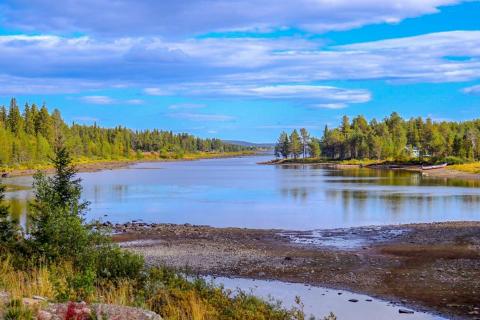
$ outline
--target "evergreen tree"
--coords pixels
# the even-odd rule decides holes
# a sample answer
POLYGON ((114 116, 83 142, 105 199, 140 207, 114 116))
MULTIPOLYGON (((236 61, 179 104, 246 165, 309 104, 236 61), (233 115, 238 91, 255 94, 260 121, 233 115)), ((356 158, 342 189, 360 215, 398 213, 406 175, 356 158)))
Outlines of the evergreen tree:
POLYGON ((76 178, 76 171, 72 164, 69 154, 65 147, 58 147, 52 160, 55 168, 55 176, 47 177, 44 173, 38 172, 34 177, 34 199, 30 206, 31 219, 29 243, 38 254, 50 261, 57 261, 71 256, 75 263, 86 263, 87 250, 91 249, 94 234, 83 226, 83 215, 88 206, 88 202, 81 201, 81 180, 76 178))
POLYGON ((278 157, 288 158, 290 151, 290 145, 289 138, 286 132, 282 132, 279 138, 275 147, 275 155, 278 157))
POLYGON ((3 203, 5 198, 5 186, 0 183, 0 254, 3 249, 10 250, 15 244, 18 240, 19 232, 19 228, 17 223, 11 219, 9 212, 8 206, 3 203))
POLYGON ((10 104, 10 105, 7 122, 9 130, 16 135, 17 135, 21 132, 22 128, 22 117, 19 108, 16 103, 16 99, 12 97, 10 104))
POLYGON ((297 131, 298 130, 293 130, 293 131, 290 136, 290 154, 292 154, 293 158, 296 159, 297 159, 302 152, 302 145, 300 139, 300 137, 297 131))

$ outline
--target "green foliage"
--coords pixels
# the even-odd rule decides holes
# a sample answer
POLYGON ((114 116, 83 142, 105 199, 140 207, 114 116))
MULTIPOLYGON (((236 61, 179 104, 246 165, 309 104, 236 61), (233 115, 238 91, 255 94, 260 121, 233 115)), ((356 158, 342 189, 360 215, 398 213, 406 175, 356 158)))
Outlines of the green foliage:
POLYGON ((143 157, 143 153, 153 154, 158 157, 173 158, 181 157, 186 153, 209 152, 236 152, 250 149, 241 146, 224 143, 218 139, 201 139, 185 133, 175 134, 170 131, 151 130, 135 131, 122 127, 117 127, 112 129, 100 128, 95 124, 90 126, 74 124, 68 126, 62 118, 60 112, 56 109, 50 114, 45 104, 39 110, 35 104, 30 105, 25 104, 23 116, 13 97, 8 110, 4 106, 0 107, 0 167, 5 167, 45 165, 53 154, 59 136, 64 137, 64 144, 70 151, 74 159, 84 158, 98 160, 139 159, 143 157))
POLYGON ((282 132, 275 147, 275 154, 278 158, 279 157, 287 158, 290 153, 290 144, 288 135, 284 132, 282 132))
MULTIPOLYGON (((409 161, 413 159, 427 159, 430 163, 440 159, 446 159, 446 162, 455 163, 476 160, 480 158, 480 119, 462 122, 435 122, 430 119, 414 118, 407 120, 401 118, 398 114, 394 112, 380 122, 373 118, 369 123, 363 116, 358 116, 351 120, 346 116, 342 117, 342 122, 338 128, 330 129, 326 127, 320 141, 321 154, 324 158, 336 160, 357 159, 373 159, 382 160, 409 161)), ((291 156, 295 159, 298 155, 296 143, 292 143, 291 137, 296 135, 294 130, 291 135, 289 143, 289 153, 285 157, 291 156)), ((309 148, 310 156, 316 157, 317 150, 315 146, 309 148)), ((302 143, 305 139, 301 133, 302 143)), ((304 136, 308 136, 307 131, 304 136)))
POLYGON ((111 280, 126 279, 138 279, 144 269, 144 261, 143 257, 121 249, 117 246, 112 245, 103 247, 98 250, 98 256, 96 264, 97 276, 103 279, 111 280))
POLYGON ((302 145, 300 139, 300 137, 297 131, 298 130, 293 130, 293 131, 290 136, 290 140, 289 149, 290 153, 293 157, 295 160, 302 152, 302 145))
POLYGON ((4 250, 8 251, 12 250, 19 237, 19 228, 17 222, 13 221, 8 210, 8 206, 3 204, 5 196, 5 186, 0 184, 0 251, 4 250))
POLYGON ((7 305, 6 311, 4 315, 4 319, 7 320, 33 320, 34 318, 33 312, 29 309, 24 306, 21 300, 15 299, 16 300, 11 300, 7 305))

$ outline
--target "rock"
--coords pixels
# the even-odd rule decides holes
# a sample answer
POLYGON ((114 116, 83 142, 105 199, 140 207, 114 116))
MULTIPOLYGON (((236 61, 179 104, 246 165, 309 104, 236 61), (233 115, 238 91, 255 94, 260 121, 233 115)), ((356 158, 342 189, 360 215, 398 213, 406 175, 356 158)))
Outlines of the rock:
POLYGON ((48 301, 48 299, 41 296, 35 295, 31 297, 33 298, 31 299, 42 301, 46 301, 44 302, 48 301))
POLYGON ((358 299, 349 299, 348 301, 350 302, 357 303, 358 301, 358 299))
POLYGON ((414 314, 414 311, 406 309, 400 309, 397 311, 401 314, 414 314))
POLYGON ((37 320, 49 320, 53 319, 53 315, 49 312, 42 310, 40 310, 37 315, 37 320))
POLYGON ((32 307, 37 305, 41 302, 40 301, 35 299, 29 298, 23 298, 22 301, 25 306, 32 307))
POLYGON ((336 294, 341 295, 342 295, 342 292, 339 292, 336 294))
POLYGON ((365 301, 370 302, 374 301, 371 299, 366 299, 365 301))
POLYGON ((283 259, 286 261, 292 261, 293 259, 291 258, 293 257, 287 256, 283 259))

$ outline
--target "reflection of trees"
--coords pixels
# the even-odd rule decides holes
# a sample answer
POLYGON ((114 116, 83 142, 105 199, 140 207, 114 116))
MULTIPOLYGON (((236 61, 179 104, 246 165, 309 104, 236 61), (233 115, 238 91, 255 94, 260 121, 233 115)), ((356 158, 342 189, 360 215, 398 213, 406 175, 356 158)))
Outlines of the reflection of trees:
POLYGON ((306 201, 308 197, 309 193, 309 188, 305 187, 293 187, 291 188, 281 188, 281 193, 283 197, 288 198, 292 198, 295 200, 299 200, 306 201))
POLYGON ((126 197, 126 196, 129 191, 129 186, 125 184, 117 184, 113 185, 109 188, 105 188, 100 185, 94 185, 93 190, 93 202, 96 203, 101 202, 101 200, 106 197, 105 196, 104 192, 110 192, 115 200, 118 202, 122 202, 126 197))

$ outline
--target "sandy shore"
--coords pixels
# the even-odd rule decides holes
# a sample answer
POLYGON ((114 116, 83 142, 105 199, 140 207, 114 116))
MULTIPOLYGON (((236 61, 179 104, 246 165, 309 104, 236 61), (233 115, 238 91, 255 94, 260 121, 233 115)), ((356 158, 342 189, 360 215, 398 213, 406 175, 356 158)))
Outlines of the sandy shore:
POLYGON ((203 275, 234 276, 261 279, 271 279, 346 289, 413 306, 420 310, 437 312, 455 318, 480 319, 480 222, 442 223, 311 231, 258 230, 231 228, 215 228, 203 226, 152 224, 139 224, 117 225, 115 240, 130 249, 143 254, 151 265, 162 264, 181 269, 185 268, 203 275))
MULTIPOLYGON (((130 160, 108 161, 103 161, 88 163, 75 164, 75 166, 79 172, 94 172, 104 170, 112 170, 117 169, 124 168, 136 163, 153 162, 167 162, 190 161, 209 159, 234 158, 241 157, 246 157, 255 156, 255 153, 250 154, 250 153, 241 154, 237 153, 227 153, 223 154, 216 154, 209 156, 194 158, 172 159, 150 159, 130 160)), ((8 177, 23 176, 29 176, 35 174, 39 169, 14 169, 7 172, 8 177)), ((51 168, 40 169, 47 173, 53 173, 55 169, 51 168)), ((0 171, 0 174, 7 173, 0 171)))

